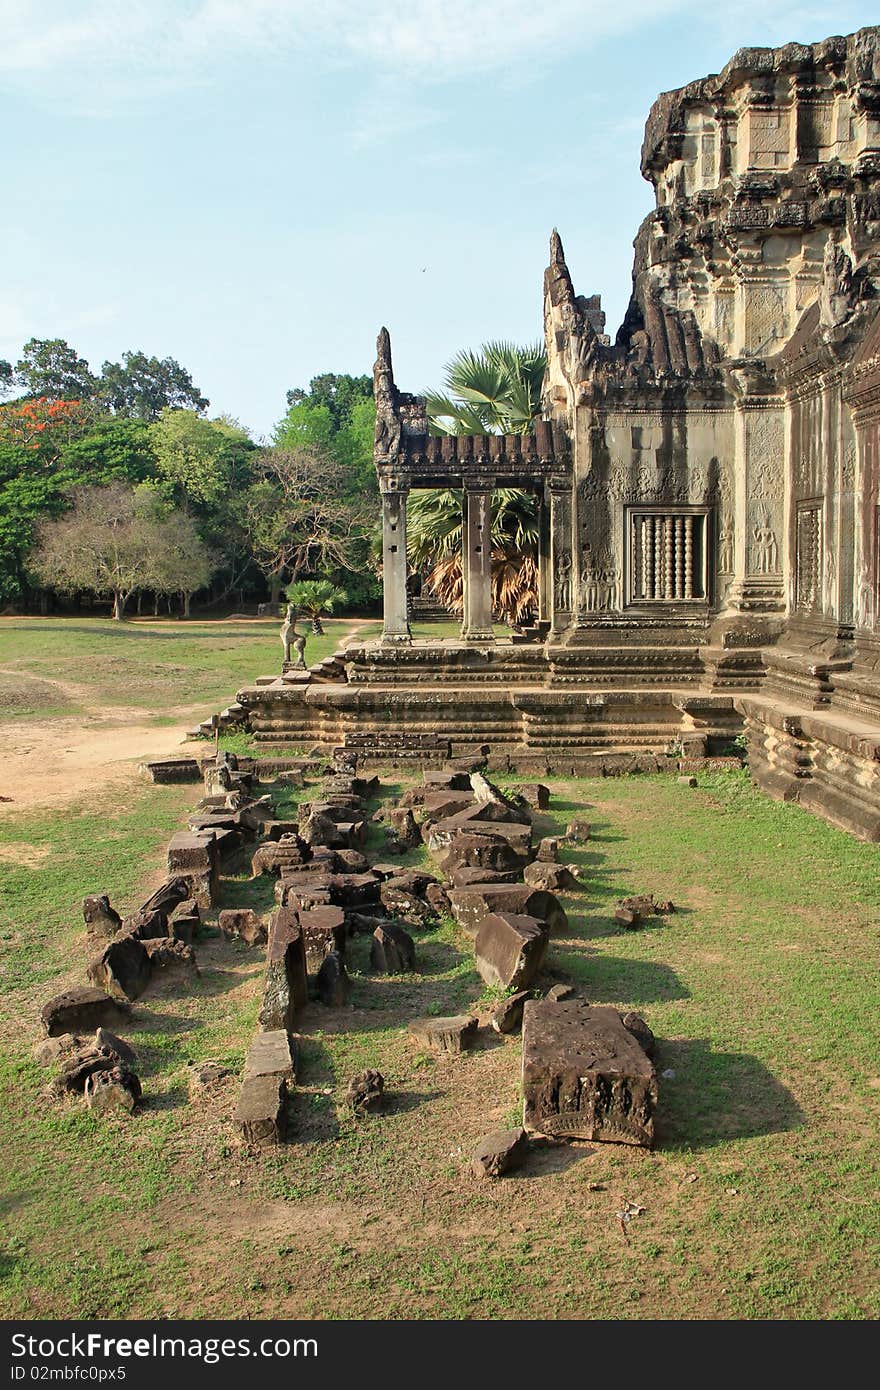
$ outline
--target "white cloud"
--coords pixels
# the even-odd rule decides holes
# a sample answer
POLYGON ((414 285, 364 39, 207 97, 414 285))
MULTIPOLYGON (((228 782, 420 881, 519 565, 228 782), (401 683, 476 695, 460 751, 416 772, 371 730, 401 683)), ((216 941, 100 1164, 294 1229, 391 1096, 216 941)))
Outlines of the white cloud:
MULTIPOLYGON (((520 82, 558 56, 583 55, 602 40, 616 37, 637 42, 641 26, 665 21, 680 31, 690 24, 716 30, 726 47, 822 37, 866 23, 865 0, 740 0, 736 7, 707 8, 703 0, 455 0, 0 0, 0 86, 26 89, 30 96, 106 113, 125 101, 162 90, 230 78, 230 70, 251 61, 361 68, 382 82, 431 84, 484 76, 520 82)), ((354 138, 368 144, 392 125, 375 106, 364 114, 354 138)), ((584 84, 589 91, 590 68, 585 60, 584 84)))

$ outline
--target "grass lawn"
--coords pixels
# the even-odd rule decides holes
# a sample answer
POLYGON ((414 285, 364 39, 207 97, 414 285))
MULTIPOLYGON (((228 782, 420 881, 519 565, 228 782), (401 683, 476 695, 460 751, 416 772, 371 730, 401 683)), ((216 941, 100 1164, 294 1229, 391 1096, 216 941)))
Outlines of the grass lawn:
MULTIPOLYGON (((353 1007, 336 1013, 311 1004, 303 1016, 302 1064, 289 1145, 255 1155, 242 1149, 230 1125, 238 1085, 233 1074, 212 1094, 190 1089, 191 1063, 211 1056, 238 1069, 258 1010, 262 954, 208 933, 198 947, 200 978, 163 983, 137 1002, 129 1035, 139 1050, 146 1105, 134 1119, 93 1118, 80 1103, 52 1104, 42 1094, 49 1076, 30 1058, 39 1004, 59 983, 81 979, 87 950, 77 903, 86 892, 107 889, 125 910, 154 883, 166 841, 195 797, 195 788, 144 786, 122 806, 94 799, 74 812, 0 823, 3 884, 0 1053, 6 1122, 0 1134, 4 1187, 0 1249, 0 1315, 13 1316, 625 1317, 876 1318, 880 1313, 880 1161, 876 1139, 880 1107, 880 847, 860 844, 793 807, 769 802, 738 775, 703 777, 695 791, 661 777, 556 783, 543 834, 582 810, 595 826, 592 842, 568 856, 586 869, 588 890, 565 899, 570 931, 551 945, 546 983, 571 978, 590 1001, 639 1008, 661 1040, 659 1146, 651 1153, 618 1145, 538 1145, 524 1170, 495 1185, 472 1180, 467 1159, 479 1136, 519 1117, 520 1039, 486 1036, 485 1045, 457 1059, 423 1055, 406 1040, 408 1018, 488 1004, 467 940, 450 924, 416 935, 421 974, 396 979, 369 976, 365 939, 352 942, 353 1007), (617 931, 612 915, 615 898, 638 889, 673 898, 681 911, 638 934, 617 931), (349 1076, 367 1064, 380 1067, 391 1099, 387 1114, 356 1123, 341 1104, 349 1076), (617 1216, 627 1200, 645 1209, 625 1225, 617 1216)), ((272 880, 249 881, 244 857, 224 881, 224 903, 270 905, 272 880)), ((287 791, 279 806, 289 812, 298 797, 287 791)))
MULTIPOLYGON (((205 704, 205 716, 231 702, 237 690, 261 674, 280 671, 281 653, 278 619, 216 620, 212 621, 136 620, 117 623, 108 618, 0 618, 0 722, 40 719, 89 711, 95 706, 143 709, 148 723, 168 722, 168 709, 205 704)), ((324 620, 325 636, 308 636, 305 660, 312 665, 329 655, 358 620, 341 618, 324 620)), ((382 626, 373 619, 363 626, 364 635, 376 635, 382 626)))

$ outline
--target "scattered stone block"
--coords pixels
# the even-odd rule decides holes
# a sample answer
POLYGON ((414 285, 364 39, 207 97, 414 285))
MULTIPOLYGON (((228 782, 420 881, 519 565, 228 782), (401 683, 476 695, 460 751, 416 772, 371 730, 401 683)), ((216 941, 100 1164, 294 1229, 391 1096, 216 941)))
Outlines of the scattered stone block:
POLYGON ((549 935, 546 924, 530 916, 501 912, 487 914, 480 923, 475 942, 475 965, 482 979, 491 986, 520 989, 532 983, 540 969, 546 953, 549 935))
POLYGON ((267 951, 267 960, 259 1022, 264 1031, 282 1030, 293 1031, 296 1014, 307 1002, 307 980, 304 939, 296 913, 291 908, 281 907, 273 914, 270 922, 267 951))
POLYGON ((462 929, 475 936, 484 917, 490 913, 505 912, 529 916, 547 924, 551 933, 566 934, 568 924, 566 914, 554 894, 521 883, 505 884, 492 883, 464 888, 449 889, 449 895, 454 915, 462 929))
POLYGON ((573 998, 576 992, 572 985, 565 983, 557 983, 550 988, 547 992, 545 998, 551 1002, 558 1003, 573 998))
POLYGON ((142 1090, 139 1078, 125 1066, 120 1064, 108 1070, 96 1070, 89 1075, 85 1083, 84 1091, 86 1102, 89 1108, 97 1112, 104 1112, 119 1109, 132 1113, 141 1098, 142 1090))
POLYGON ((268 937, 268 930, 265 922, 253 909, 245 908, 243 909, 225 909, 220 912, 218 918, 218 925, 221 932, 230 939, 239 939, 249 945, 257 945, 265 943, 268 937))
POLYGON ((94 1043, 96 1047, 107 1051, 132 1070, 136 1067, 138 1058, 135 1049, 127 1042, 105 1027, 97 1027, 95 1034, 94 1043))
POLYGON ((523 871, 523 880, 530 886, 550 892, 567 892, 579 890, 583 886, 567 865, 536 861, 526 865, 523 871))
POLYGON ((557 863, 559 859, 560 838, 555 836, 545 837, 539 842, 536 854, 537 861, 544 863, 557 863))
POLYGON ((390 921, 377 925, 372 936, 370 955, 371 968, 378 973, 394 975, 410 972, 416 969, 415 943, 409 933, 396 923, 390 921))
POLYGON ((434 924, 436 920, 436 913, 425 897, 412 891, 407 885, 405 880, 391 879, 381 884, 379 892, 379 900, 382 906, 389 915, 404 917, 425 927, 434 924))
POLYGON ((298 915, 304 939, 307 971, 311 974, 317 973, 326 955, 333 950, 343 955, 348 932, 345 909, 332 905, 324 905, 300 911, 298 915))
POLYGON ((350 982, 343 958, 338 952, 330 952, 323 960, 317 974, 317 991, 320 1002, 328 1007, 341 1008, 347 1004, 350 990, 350 982))
POLYGON ((636 1039, 648 1057, 653 1060, 656 1054, 656 1041, 655 1036, 644 1018, 638 1012, 630 1011, 622 1016, 623 1025, 636 1039))
POLYGON ((384 1099, 384 1079, 381 1073, 373 1069, 367 1069, 354 1076, 349 1083, 346 1093, 346 1102, 356 1115, 360 1115, 381 1110, 384 1099))
POLYGON ((525 1003, 532 995, 531 990, 522 990, 511 995, 502 1000, 496 1007, 492 1015, 491 1022, 493 1029, 500 1034, 512 1034, 520 1030, 522 1022, 523 1011, 525 1003))
POLYGON ((154 783, 161 784, 197 782, 201 779, 199 764, 195 758, 182 758, 180 759, 169 759, 141 762, 138 766, 139 773, 154 783))
POLYGON ((287 869, 302 865, 307 862, 307 848, 297 834, 290 834, 281 839, 268 841, 259 846, 252 857, 251 866, 252 877, 258 877, 264 874, 283 874, 287 869))
POLYGON ((430 883, 425 890, 425 899, 435 914, 439 916, 451 916, 451 905, 446 891, 442 885, 437 883, 430 883))
POLYGON ((465 812, 431 824, 427 833, 426 842, 431 853, 443 858, 448 854, 455 840, 461 835, 467 833, 489 837, 496 841, 506 842, 523 864, 531 858, 531 832, 530 827, 515 823, 497 822, 470 818, 469 813, 465 812))
POLYGON ((389 810, 389 821, 396 835, 399 844, 406 850, 414 848, 422 843, 422 835, 411 810, 407 808, 396 807, 389 810))
POLYGON ((201 1090, 213 1090, 230 1072, 229 1068, 213 1059, 209 1059, 193 1067, 190 1079, 190 1084, 201 1090))
POLYGON ((681 775, 677 777, 678 784, 691 788, 695 788, 699 785, 696 777, 691 775, 681 775))
POLYGON ((472 1170, 478 1178, 496 1178, 521 1166, 528 1153, 529 1141, 525 1130, 522 1127, 503 1131, 495 1131, 483 1137, 479 1142, 472 1156, 472 1170))
POLYGON ((456 870, 466 867, 493 872, 518 872, 523 868, 526 857, 519 848, 508 840, 497 836, 475 833, 459 832, 452 839, 442 856, 441 862, 445 873, 451 876, 456 870))
POLYGON ((587 843, 591 838, 592 827, 590 822, 580 819, 575 819, 569 823, 566 833, 566 839, 572 843, 587 843))
POLYGON ((426 770, 423 774, 423 782, 425 787, 434 790, 461 791, 470 791, 470 780, 467 773, 448 769, 440 769, 438 770, 426 770))
POLYGON ((201 915, 197 902, 193 899, 187 899, 177 906, 172 913, 168 921, 168 929, 172 939, 188 946, 192 946, 201 927, 201 915))
POLYGON ((650 917, 674 913, 674 905, 669 901, 656 901, 651 893, 647 895, 634 895, 621 900, 615 910, 615 920, 629 930, 636 930, 650 917))
POLYGON ((469 776, 474 799, 479 806, 489 808, 489 815, 492 820, 518 822, 527 826, 531 824, 528 813, 507 796, 494 784, 485 777, 482 772, 476 771, 469 776))
POLYGON ((87 966, 87 974, 92 983, 118 999, 134 1000, 140 997, 149 985, 152 973, 151 959, 143 941, 134 935, 120 934, 104 948, 100 955, 87 966))
POLYGON ((454 868, 449 873, 450 886, 458 888, 476 887, 492 884, 505 884, 517 883, 521 881, 521 871, 520 867, 505 871, 475 868, 470 866, 466 866, 459 868, 454 868))
POLYGON ((247 1143, 254 1144, 278 1144, 284 1141, 287 1131, 288 1105, 288 1086, 284 1077, 266 1076, 248 1076, 243 1080, 233 1121, 247 1143))
POLYGON ((542 810, 548 810, 550 803, 550 791, 546 785, 538 783, 516 784, 513 791, 529 805, 535 809, 542 810))
POLYGON ((458 1054, 472 1046, 477 1037, 478 1021, 474 1016, 462 1015, 440 1018, 426 1017, 412 1020, 409 1025, 409 1032, 414 1039, 424 1046, 434 1051, 454 1054, 458 1054))
POLYGON ((191 946, 179 941, 164 937, 150 939, 144 939, 142 944, 147 953, 153 973, 180 970, 199 974, 196 956, 191 946))
POLYGON ((591 1006, 576 1000, 557 1003, 544 1000, 529 1000, 525 1005, 523 1027, 523 1067, 524 1123, 526 1130, 555 1137, 620 1142, 650 1147, 653 1141, 657 1084, 653 1065, 632 1033, 625 1027, 618 1012, 612 1008, 591 1006))
POLYGON ((345 874, 359 875, 369 872, 370 868, 368 859, 361 851, 352 849, 342 849, 334 852, 334 866, 336 871, 345 874))
POLYGON ((291 1085, 295 1078, 295 1064, 287 1030, 267 1030, 257 1032, 252 1039, 247 1052, 243 1075, 245 1079, 252 1077, 265 1077, 282 1078, 291 1085))
POLYGON ((298 821, 287 819, 274 819, 264 826, 267 842, 276 842, 286 838, 298 836, 298 821))
POLYGON ((95 894, 84 898, 82 904, 83 916, 86 925, 90 930, 109 938, 113 936, 121 929, 122 921, 120 915, 112 908, 108 894, 95 894))
POLYGON ((45 1032, 50 1037, 57 1037, 64 1034, 82 1034, 92 1032, 100 1026, 110 1026, 127 1020, 130 1014, 130 1006, 127 1001, 112 997, 101 989, 90 987, 75 987, 62 992, 48 1000, 41 1010, 40 1019, 45 1032))
POLYGON ((82 1040, 71 1033, 64 1033, 57 1036, 41 1038, 34 1046, 33 1051, 34 1060, 41 1066, 48 1066, 73 1053, 80 1044, 82 1040))

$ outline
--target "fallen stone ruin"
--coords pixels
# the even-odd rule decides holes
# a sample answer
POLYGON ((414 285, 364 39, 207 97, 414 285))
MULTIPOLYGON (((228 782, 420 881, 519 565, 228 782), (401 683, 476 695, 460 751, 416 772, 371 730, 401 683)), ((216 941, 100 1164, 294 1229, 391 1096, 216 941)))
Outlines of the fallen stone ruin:
MULTIPOLYGON (((395 802, 383 800, 379 776, 359 771, 357 754, 340 748, 329 763, 320 758, 276 760, 265 772, 306 790, 295 821, 281 818, 258 783, 264 767, 224 752, 197 764, 205 795, 167 846, 167 879, 135 910, 123 918, 103 892, 88 896, 81 907, 93 952, 84 969, 89 982, 49 999, 40 1014, 44 1037, 35 1050, 38 1061, 55 1069, 52 1097, 81 1096, 92 1109, 134 1111, 143 1098, 135 1049, 118 1035, 160 972, 175 971, 178 989, 199 972, 195 948, 208 915, 225 937, 266 954, 257 1030, 246 1049, 232 1123, 246 1147, 284 1143, 291 1135, 291 1098, 298 1081, 300 1029, 314 1018, 309 1009, 347 1010, 352 990, 347 961, 353 936, 368 937, 370 974, 395 978, 418 970, 419 936, 450 916, 472 945, 475 972, 502 995, 487 1021, 474 1012, 409 1019, 408 1032, 414 1049, 455 1057, 480 1046, 485 1030, 510 1037, 523 1030, 523 1127, 486 1136, 473 1155, 474 1175, 497 1178, 524 1162, 534 1138, 585 1138, 651 1145, 657 1087, 651 1030, 641 1016, 588 1006, 565 981, 552 984, 542 972, 550 939, 568 932, 567 914, 554 889, 582 892, 580 872, 560 859, 564 850, 589 841, 590 824, 575 819, 564 836, 536 835, 535 821, 551 804, 547 786, 531 782, 503 791, 472 758, 430 769, 395 802), (223 872, 249 861, 252 877, 273 879, 275 906, 269 913, 223 906, 223 872), (433 861, 431 869, 401 864, 400 855, 423 844, 433 861), (384 830, 380 849, 368 853, 370 824, 384 830)), ((388 1099, 379 1056, 374 1065, 351 1079, 344 1101, 357 1118, 380 1112, 388 1099)), ((647 894, 624 900, 616 909, 621 931, 673 908, 647 894)), ((220 1063, 206 1062, 198 1069, 198 1083, 209 1087, 227 1073, 220 1063)))

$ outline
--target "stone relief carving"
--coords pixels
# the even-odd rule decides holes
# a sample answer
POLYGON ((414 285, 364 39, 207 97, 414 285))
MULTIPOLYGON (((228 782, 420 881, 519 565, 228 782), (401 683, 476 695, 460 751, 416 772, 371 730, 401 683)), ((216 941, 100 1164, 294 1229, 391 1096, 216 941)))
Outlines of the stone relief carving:
POLYGON ((606 548, 597 562, 594 557, 591 545, 588 541, 583 548, 581 575, 581 608, 584 613, 604 612, 616 609, 619 605, 620 572, 616 566, 611 552, 606 548))
POLYGON ((562 549, 556 556, 555 573, 555 609, 562 611, 570 611, 572 606, 572 560, 570 552, 562 549))
POLYGON ((722 575, 732 575, 734 571, 734 535, 733 524, 730 519, 726 518, 721 522, 718 545, 718 573, 722 575))
POLYGON ((843 324, 852 314, 855 304, 852 280, 852 261, 842 247, 835 241, 833 233, 829 232, 824 248, 822 279, 819 290, 820 325, 825 329, 834 329, 843 324))
POLYGON ((751 568, 753 573, 764 575, 775 575, 779 573, 779 549, 776 534, 771 525, 769 517, 765 516, 753 529, 750 548, 751 568))

